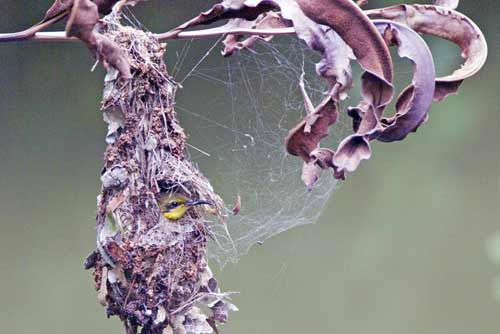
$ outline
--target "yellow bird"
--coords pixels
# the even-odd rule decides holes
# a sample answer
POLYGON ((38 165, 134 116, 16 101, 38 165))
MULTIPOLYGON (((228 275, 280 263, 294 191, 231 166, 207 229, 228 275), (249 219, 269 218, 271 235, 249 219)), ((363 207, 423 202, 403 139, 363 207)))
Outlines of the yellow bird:
POLYGON ((204 200, 192 200, 183 195, 177 194, 171 194, 166 192, 161 194, 160 193, 159 204, 160 210, 162 214, 166 219, 174 221, 182 218, 186 213, 189 208, 196 205, 204 205, 204 204, 213 206, 214 204, 212 202, 204 200))

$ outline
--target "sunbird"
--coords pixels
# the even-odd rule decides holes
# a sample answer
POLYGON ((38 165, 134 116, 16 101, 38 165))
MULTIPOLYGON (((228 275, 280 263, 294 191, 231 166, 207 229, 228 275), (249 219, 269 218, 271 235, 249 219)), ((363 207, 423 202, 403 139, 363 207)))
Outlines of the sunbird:
POLYGON ((158 202, 160 209, 161 214, 168 220, 175 221, 181 219, 186 213, 189 208, 196 205, 208 205, 212 206, 215 205, 211 202, 206 200, 192 200, 183 195, 177 194, 171 194, 167 192, 160 194, 159 202, 158 202))

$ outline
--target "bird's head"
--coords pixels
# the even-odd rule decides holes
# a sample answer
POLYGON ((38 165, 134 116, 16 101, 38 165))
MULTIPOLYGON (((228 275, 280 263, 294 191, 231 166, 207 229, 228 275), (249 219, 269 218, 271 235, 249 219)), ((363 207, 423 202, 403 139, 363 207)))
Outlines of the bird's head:
POLYGON ((159 204, 160 210, 162 214, 166 219, 171 220, 178 220, 182 218, 190 207, 204 204, 213 206, 212 202, 204 200, 192 200, 183 195, 166 193, 160 195, 159 204))

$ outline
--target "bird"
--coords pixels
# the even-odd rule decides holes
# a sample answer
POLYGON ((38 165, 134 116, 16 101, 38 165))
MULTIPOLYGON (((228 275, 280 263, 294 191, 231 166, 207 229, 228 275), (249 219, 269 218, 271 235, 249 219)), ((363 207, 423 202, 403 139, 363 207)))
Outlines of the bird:
POLYGON ((198 205, 207 205, 214 206, 213 202, 205 200, 193 200, 181 194, 173 194, 166 192, 160 194, 158 203, 160 208, 160 211, 164 218, 171 221, 175 221, 180 219, 184 217, 189 208, 198 205))

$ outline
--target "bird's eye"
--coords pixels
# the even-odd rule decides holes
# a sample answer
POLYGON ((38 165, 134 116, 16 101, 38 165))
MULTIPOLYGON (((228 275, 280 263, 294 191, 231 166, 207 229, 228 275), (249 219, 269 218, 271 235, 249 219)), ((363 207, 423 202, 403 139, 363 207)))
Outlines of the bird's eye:
POLYGON ((174 201, 170 202, 167 206, 167 210, 171 210, 179 206, 179 203, 177 201, 174 201))

